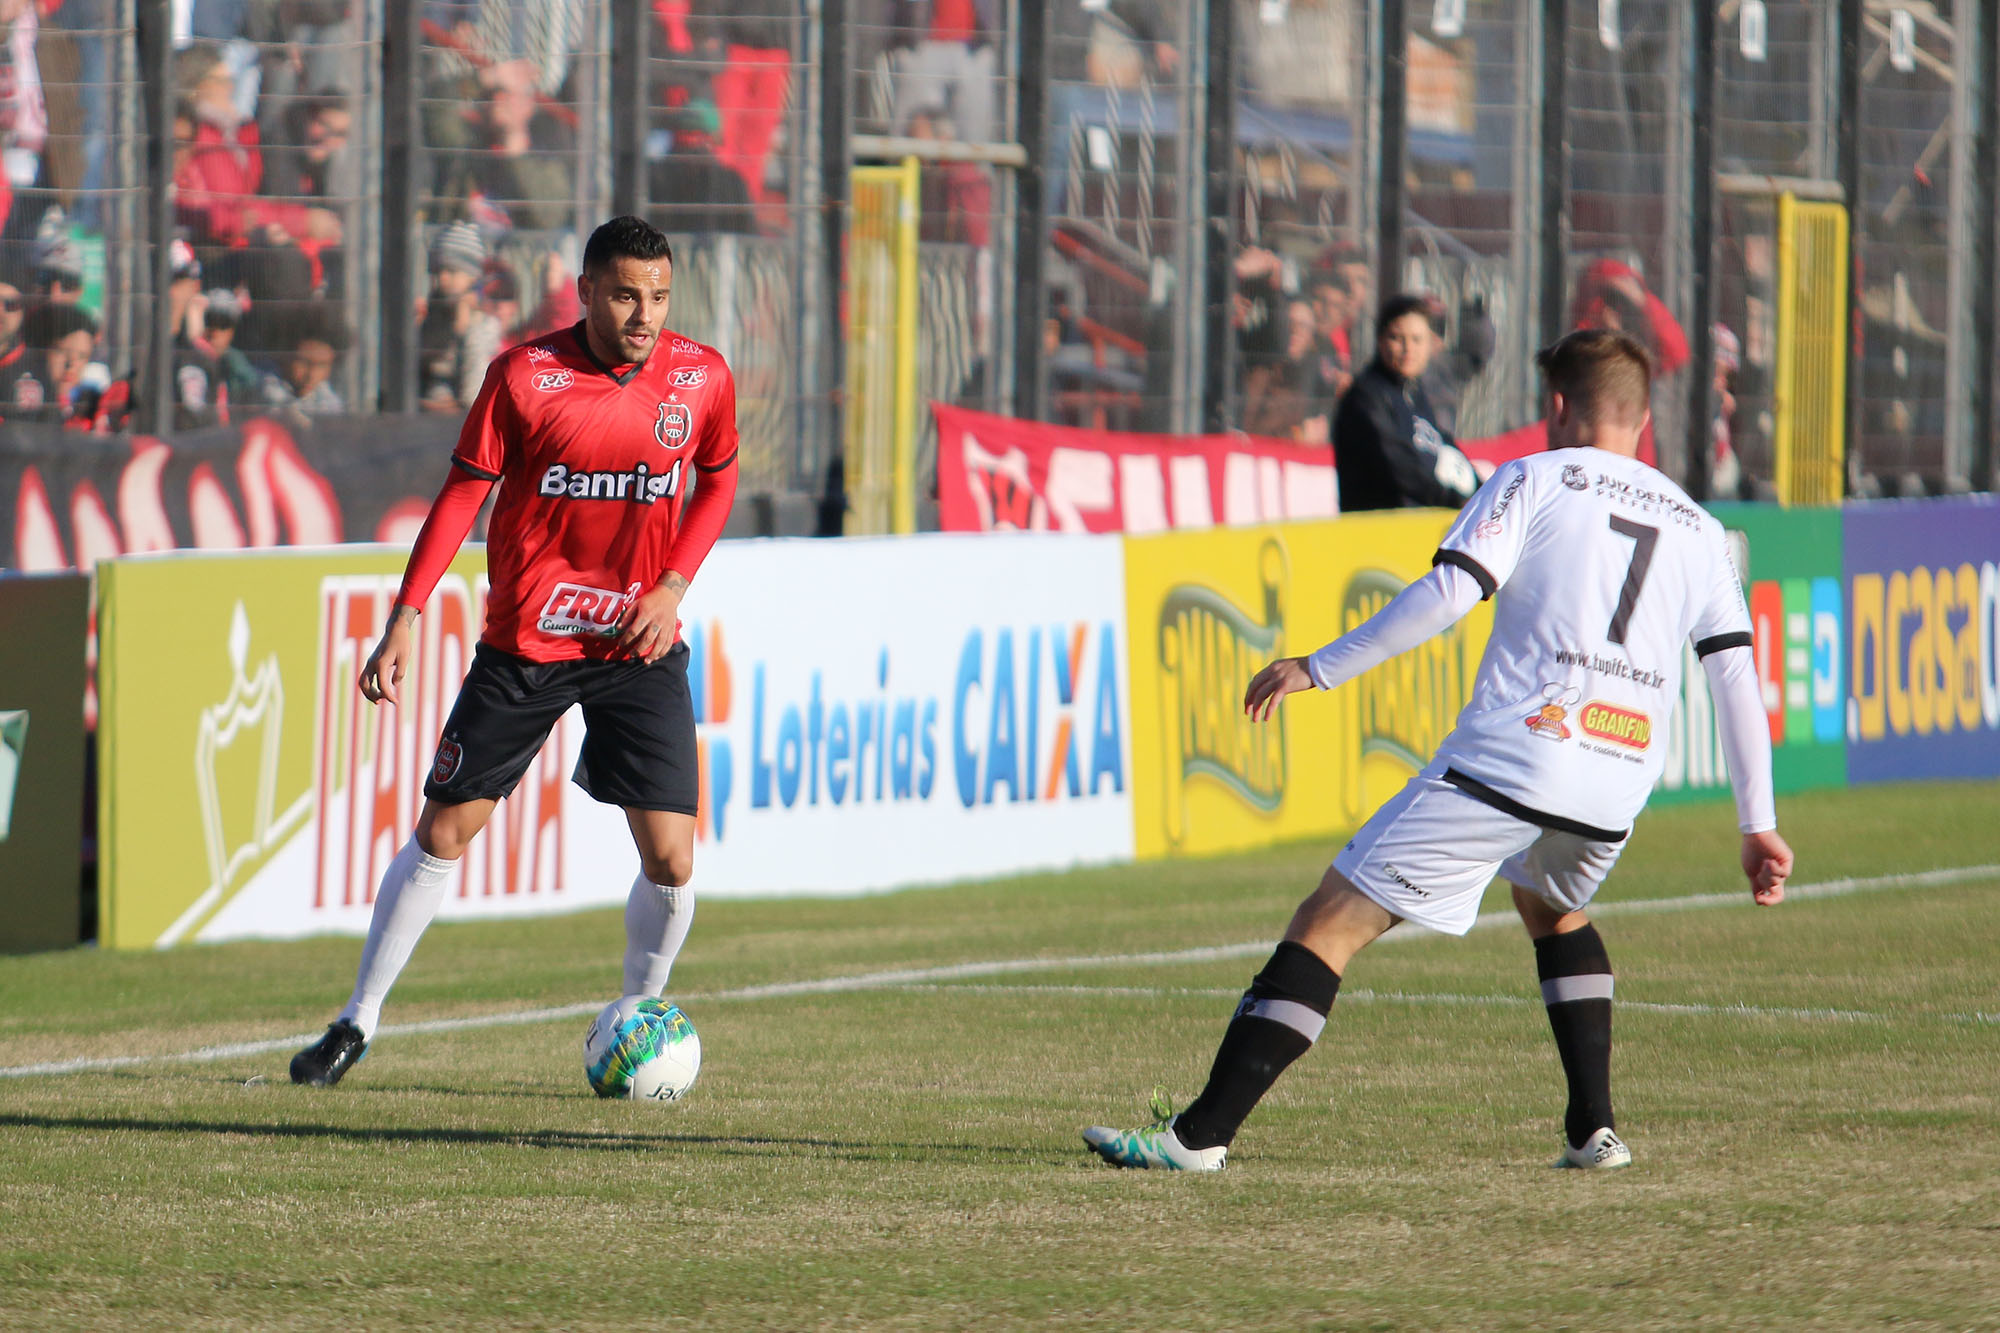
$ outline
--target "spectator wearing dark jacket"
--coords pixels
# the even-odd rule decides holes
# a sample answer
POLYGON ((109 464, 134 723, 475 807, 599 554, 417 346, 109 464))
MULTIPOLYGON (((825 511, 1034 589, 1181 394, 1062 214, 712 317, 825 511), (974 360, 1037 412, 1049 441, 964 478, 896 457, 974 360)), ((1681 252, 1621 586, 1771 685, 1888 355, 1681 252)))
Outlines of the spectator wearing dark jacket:
POLYGON ((1358 374, 1338 407, 1332 431, 1342 512, 1413 507, 1461 507, 1477 488, 1477 477, 1469 461, 1435 422, 1435 413, 1420 381, 1439 343, 1424 297, 1403 293, 1386 300, 1378 316, 1375 358, 1358 374))
POLYGON ((7 418, 56 422, 73 429, 96 429, 102 414, 105 384, 91 376, 97 325, 88 312, 76 305, 46 304, 28 311, 22 327, 28 355, 20 372, 8 374, 0 410, 7 418))

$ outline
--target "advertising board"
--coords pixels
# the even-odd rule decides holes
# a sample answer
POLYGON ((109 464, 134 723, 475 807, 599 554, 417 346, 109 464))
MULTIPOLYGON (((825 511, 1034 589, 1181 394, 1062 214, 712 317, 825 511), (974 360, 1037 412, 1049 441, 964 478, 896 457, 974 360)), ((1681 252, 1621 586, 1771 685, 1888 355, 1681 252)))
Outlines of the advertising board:
MULTIPOLYGON (((711 557, 682 610, 697 710, 702 792, 696 883, 703 894, 849 892, 1131 857, 1132 834, 1121 546, 1116 538, 939 536, 895 541, 723 543, 711 557)), ((483 552, 462 553, 426 605, 401 707, 369 707, 354 687, 399 582, 405 553, 388 547, 236 554, 175 553, 102 565, 101 939, 112 948, 365 930, 378 877, 413 828, 436 741, 484 620, 483 552)), ((466 857, 442 908, 442 918, 514 915, 623 903, 637 863, 621 811, 595 804, 568 781, 584 735, 574 709, 466 857)))
MULTIPOLYGON (((1842 519, 1838 509, 1783 509, 1768 505, 1720 504, 1709 506, 1726 527, 1751 614, 1756 665, 1772 739, 1774 787, 1781 792, 1843 785, 1846 779, 1845 710, 1845 635, 1840 578, 1842 519)), ((1683 651, 1682 696, 1667 734, 1666 766, 1654 799, 1661 802, 1728 795, 1729 782, 1705 673, 1689 647, 1683 651)))
POLYGON ((84 810, 86 645, 90 580, 82 575, 53 574, 34 576, 0 576, 0 951, 23 951, 75 944, 81 936, 80 867, 84 810))
POLYGON ((2000 775, 2000 502, 1988 495, 1916 501, 1884 501, 1849 505, 1844 512, 1844 561, 1850 685, 1847 708, 1848 776, 1855 782, 2000 775))
POLYGON ((1485 603, 1451 630, 1330 693, 1293 696, 1264 724, 1243 715, 1242 698, 1251 676, 1273 657, 1307 653, 1366 619, 1427 568, 1450 516, 1439 512, 1355 515, 1335 522, 1272 525, 1127 539, 1126 580, 1132 659, 1135 850, 1140 857, 1213 853, 1353 830, 1422 765, 1452 726, 1468 695, 1492 621, 1485 603))

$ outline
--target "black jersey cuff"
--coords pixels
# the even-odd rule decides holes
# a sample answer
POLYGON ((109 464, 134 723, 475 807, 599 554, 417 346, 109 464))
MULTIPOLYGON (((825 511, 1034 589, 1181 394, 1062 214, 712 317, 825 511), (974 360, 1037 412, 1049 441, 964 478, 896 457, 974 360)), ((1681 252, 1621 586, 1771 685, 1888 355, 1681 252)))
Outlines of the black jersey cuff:
POLYGON ((709 464, 695 463, 696 471, 707 473, 715 473, 726 469, 735 464, 738 456, 738 451, 732 451, 732 453, 719 462, 709 464))
POLYGON ((1698 658, 1704 658, 1715 653, 1738 647, 1752 647, 1754 642, 1752 634, 1744 631, 1735 631, 1710 636, 1696 641, 1694 647, 1698 658))
POLYGON ((1497 591, 1498 583, 1491 573, 1474 558, 1462 552, 1448 548, 1440 548, 1433 557, 1432 567, 1446 564, 1454 566, 1468 573, 1481 588, 1481 600, 1491 599, 1497 591))
POLYGON ((463 470, 474 477, 488 481, 496 481, 500 480, 500 474, 477 466, 454 454, 452 460, 453 465, 463 470))

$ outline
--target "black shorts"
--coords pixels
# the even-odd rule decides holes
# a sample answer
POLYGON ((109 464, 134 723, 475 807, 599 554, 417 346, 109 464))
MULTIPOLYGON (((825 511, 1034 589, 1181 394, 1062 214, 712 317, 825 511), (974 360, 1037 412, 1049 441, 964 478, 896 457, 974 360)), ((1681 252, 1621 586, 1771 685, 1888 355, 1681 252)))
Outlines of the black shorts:
POLYGON ((582 707, 586 733, 573 781, 596 800, 610 805, 695 815, 698 801, 697 755, 686 645, 680 642, 651 666, 637 660, 533 662, 480 643, 444 729, 425 788, 426 797, 447 805, 508 796, 531 766, 557 720, 574 704, 582 707))

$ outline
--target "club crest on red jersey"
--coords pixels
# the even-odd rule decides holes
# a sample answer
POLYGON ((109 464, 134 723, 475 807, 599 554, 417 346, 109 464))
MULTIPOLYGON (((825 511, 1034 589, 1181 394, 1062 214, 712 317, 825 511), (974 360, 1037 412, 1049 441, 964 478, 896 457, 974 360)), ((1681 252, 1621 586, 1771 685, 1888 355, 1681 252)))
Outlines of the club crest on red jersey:
POLYGON ((692 421, 690 409, 684 404, 676 402, 661 402, 655 428, 656 441, 664 448, 671 450, 680 449, 688 443, 692 432, 692 421))
POLYGON ((433 781, 439 784, 448 783, 458 770, 462 762, 463 754, 461 745, 448 739, 441 739, 435 757, 432 772, 433 781))

